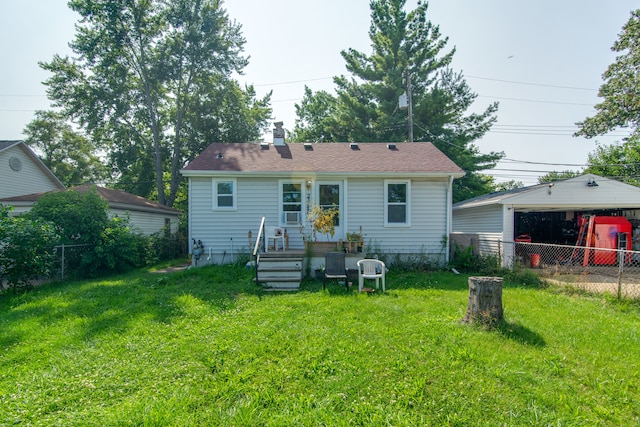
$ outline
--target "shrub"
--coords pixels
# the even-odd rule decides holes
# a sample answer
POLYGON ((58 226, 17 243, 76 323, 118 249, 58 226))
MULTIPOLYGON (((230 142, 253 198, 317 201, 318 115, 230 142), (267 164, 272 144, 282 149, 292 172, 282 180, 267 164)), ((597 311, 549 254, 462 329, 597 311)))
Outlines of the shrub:
POLYGON ((29 214, 31 218, 51 221, 55 223, 62 237, 62 243, 69 245, 87 245, 76 251, 72 251, 76 256, 67 256, 65 260, 66 271, 69 275, 79 277, 95 277, 122 272, 146 265, 153 257, 149 238, 131 229, 129 219, 116 217, 109 219, 108 213, 109 209, 108 203, 101 198, 95 189, 82 194, 74 191, 59 192, 47 194, 40 198, 29 214))
POLYGON ((150 241, 149 246, 151 253, 149 259, 154 262, 176 259, 186 256, 188 252, 187 238, 182 229, 175 233, 171 233, 167 226, 164 229, 150 236, 150 241))
POLYGON ((474 254, 473 249, 471 246, 462 249, 457 244, 454 248, 454 255, 448 266, 458 269, 462 272, 484 274, 495 274, 501 271, 499 256, 483 256, 474 254))
POLYGON ((104 271, 118 273, 141 267, 146 265, 150 251, 149 245, 150 239, 139 233, 133 232, 130 228, 128 219, 124 219, 117 217, 113 217, 110 221, 108 225, 103 231, 100 242, 95 249, 95 260, 89 264, 98 267, 93 269, 86 269, 90 275, 96 275, 99 271, 104 271))
POLYGON ((72 190, 61 192, 51 192, 40 197, 31 210, 28 215, 32 218, 42 219, 56 224, 64 244, 77 244, 81 243, 92 244, 98 243, 103 231, 109 222, 108 213, 109 205, 97 193, 95 188, 83 194, 72 190))
POLYGON ((42 277, 50 277, 55 267, 55 246, 59 239, 53 224, 39 219, 30 219, 22 217, 8 217, 8 208, 0 208, 0 284, 6 281, 9 287, 15 289, 19 287, 28 287, 34 279, 42 277))

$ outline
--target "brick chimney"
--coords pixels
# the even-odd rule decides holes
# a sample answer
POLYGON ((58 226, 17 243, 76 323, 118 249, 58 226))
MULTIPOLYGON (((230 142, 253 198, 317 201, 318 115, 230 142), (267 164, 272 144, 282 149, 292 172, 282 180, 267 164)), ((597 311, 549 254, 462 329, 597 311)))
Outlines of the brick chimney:
POLYGON ((279 145, 285 145, 285 131, 283 128, 283 123, 284 122, 280 121, 278 122, 274 122, 275 129, 274 127, 273 132, 273 144, 274 146, 279 145))

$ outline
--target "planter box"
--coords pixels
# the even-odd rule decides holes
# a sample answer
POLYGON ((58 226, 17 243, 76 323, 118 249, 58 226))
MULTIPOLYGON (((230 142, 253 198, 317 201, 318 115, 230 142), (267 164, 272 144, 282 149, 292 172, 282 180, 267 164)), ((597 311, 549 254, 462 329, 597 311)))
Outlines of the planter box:
POLYGON ((310 253, 312 257, 324 257, 326 252, 334 252, 339 250, 338 246, 338 242, 305 242, 306 253, 310 253))

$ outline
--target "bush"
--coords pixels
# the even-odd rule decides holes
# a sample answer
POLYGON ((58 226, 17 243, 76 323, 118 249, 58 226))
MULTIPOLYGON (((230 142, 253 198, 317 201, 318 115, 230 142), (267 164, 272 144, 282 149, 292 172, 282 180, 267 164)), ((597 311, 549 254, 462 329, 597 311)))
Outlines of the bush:
POLYGON ((473 254, 473 248, 469 246, 463 249, 456 245, 454 248, 454 255, 448 266, 458 269, 462 272, 484 274, 490 275, 501 271, 499 256, 484 256, 473 254))
POLYGON ((147 265, 148 261, 153 258, 149 238, 132 230, 129 224, 129 219, 116 217, 109 219, 108 213, 109 209, 108 203, 99 196, 94 189, 83 194, 74 191, 58 192, 45 195, 39 199, 29 214, 31 218, 46 220, 55 223, 63 237, 62 243, 69 245, 88 245, 75 252, 76 256, 68 256, 65 260, 65 270, 69 275, 82 278, 87 277, 95 277, 122 272, 147 265))
POLYGON ((108 211, 109 207, 107 202, 100 197, 94 189, 83 194, 75 191, 54 192, 48 193, 39 198, 29 213, 28 217, 42 219, 54 223, 58 228, 64 244, 95 244, 99 242, 103 231, 109 222, 108 211))
POLYGON ((171 233, 166 226, 164 229, 150 236, 150 242, 149 246, 151 252, 149 261, 153 262, 157 262, 181 258, 186 256, 188 252, 187 237, 180 229, 177 233, 171 233))
MULTIPOLYGON (((95 259, 86 266, 85 270, 89 276, 96 276, 100 271, 104 271, 118 273, 145 266, 147 263, 150 250, 149 244, 150 240, 146 236, 132 231, 129 226, 129 220, 116 217, 111 219, 108 225, 103 231, 100 242, 96 247, 94 253, 95 259)), ((89 260, 84 258, 83 263, 89 260)))
POLYGON ((6 282, 10 288, 28 287, 34 279, 51 276, 55 266, 55 246, 58 242, 59 237, 53 224, 39 219, 29 219, 21 217, 9 217, 7 208, 0 208, 0 284, 6 282))

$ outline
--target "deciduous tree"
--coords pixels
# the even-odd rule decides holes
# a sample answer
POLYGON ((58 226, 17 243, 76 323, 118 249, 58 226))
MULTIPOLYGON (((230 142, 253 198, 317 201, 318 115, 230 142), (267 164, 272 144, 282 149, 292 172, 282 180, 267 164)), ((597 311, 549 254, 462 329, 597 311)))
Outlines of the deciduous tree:
POLYGON ((270 94, 258 100, 252 88, 242 88, 230 78, 233 72, 242 72, 248 61, 242 54, 245 41, 239 25, 229 19, 219 0, 71 0, 68 5, 81 16, 72 45, 75 58, 56 56, 42 67, 54 74, 46 81, 49 97, 70 117, 77 120, 88 132, 95 143, 100 144, 109 152, 113 167, 118 173, 121 188, 145 196, 156 194, 159 202, 172 206, 181 181, 179 170, 208 144, 215 141, 245 141, 258 137, 270 114, 270 94))
POLYGON ((588 157, 588 165, 587 172, 609 177, 623 181, 633 185, 640 186, 640 136, 635 136, 623 142, 609 145, 598 144, 594 152, 590 153, 588 157))
POLYGON ((603 75, 604 82, 599 90, 599 96, 604 100, 595 106, 597 111, 595 115, 587 118, 582 122, 578 123, 580 129, 575 135, 589 138, 600 135, 621 127, 630 127, 634 136, 638 136, 638 127, 640 123, 640 9, 632 12, 629 20, 624 26, 618 40, 614 44, 611 50, 619 54, 614 63, 609 66, 603 75))
POLYGON ((59 113, 52 111, 37 111, 34 118, 26 127, 24 131, 26 137, 25 142, 42 153, 42 161, 65 186, 79 185, 87 182, 94 183, 103 181, 107 176, 107 169, 95 151, 95 148, 84 135, 74 130, 70 123, 59 113))
POLYGON ((578 124, 580 128, 575 135, 590 138, 605 134, 616 129, 628 127, 631 131, 629 138, 625 138, 622 142, 610 145, 598 145, 595 151, 589 154, 587 172, 613 177, 636 185, 640 184, 640 10, 631 11, 630 19, 623 27, 618 39, 610 49, 618 54, 614 63, 609 66, 603 75, 604 82, 599 90, 599 96, 604 100, 595 106, 597 113, 578 124))

